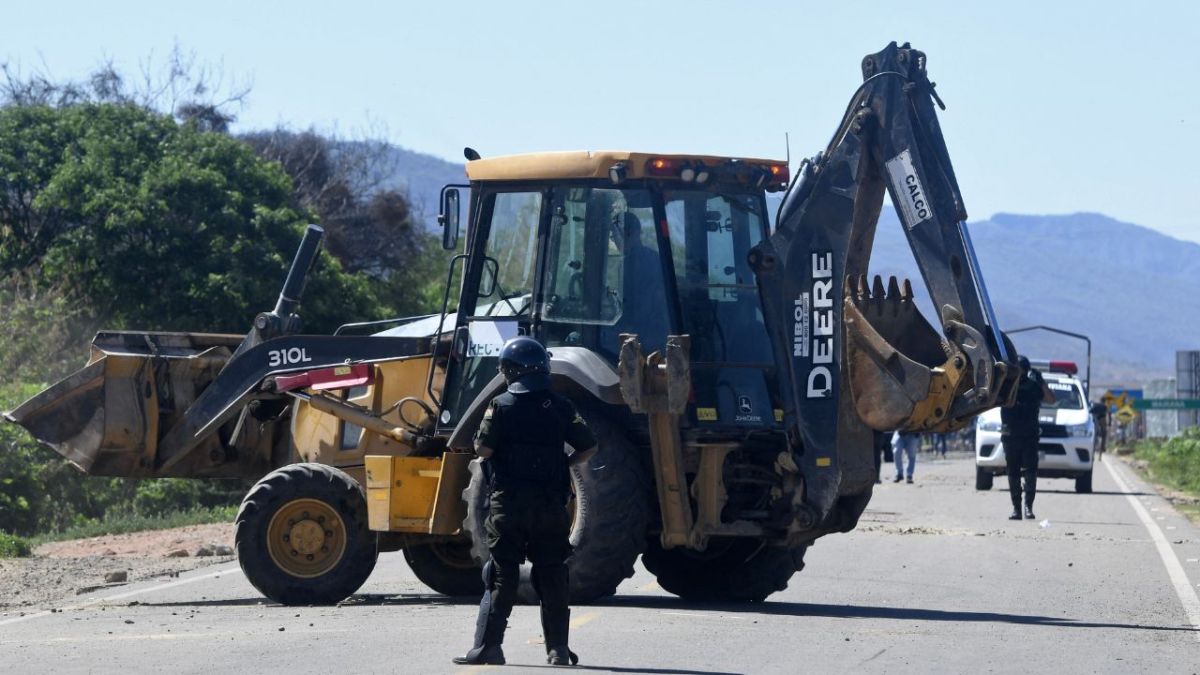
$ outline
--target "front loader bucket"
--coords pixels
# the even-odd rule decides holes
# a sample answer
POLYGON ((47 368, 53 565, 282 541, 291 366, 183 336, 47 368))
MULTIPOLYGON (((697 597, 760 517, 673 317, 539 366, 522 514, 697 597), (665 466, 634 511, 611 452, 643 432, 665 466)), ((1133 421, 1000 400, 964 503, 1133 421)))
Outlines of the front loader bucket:
MULTIPOLYGON (((24 427, 36 438, 91 475, 145 477, 164 475, 198 475, 185 466, 165 474, 155 470, 155 458, 161 435, 175 423, 224 366, 243 336, 187 333, 101 332, 94 338, 89 364, 4 415, 8 420, 24 427)), ((223 471, 208 472, 204 475, 241 475, 237 461, 223 471)))

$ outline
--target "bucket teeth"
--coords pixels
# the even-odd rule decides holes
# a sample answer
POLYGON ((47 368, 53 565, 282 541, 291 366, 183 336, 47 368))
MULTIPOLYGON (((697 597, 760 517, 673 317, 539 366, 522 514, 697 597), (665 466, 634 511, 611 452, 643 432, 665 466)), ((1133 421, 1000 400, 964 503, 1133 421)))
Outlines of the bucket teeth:
POLYGON ((906 278, 901 280, 894 276, 890 276, 885 287, 882 276, 876 274, 870 281, 866 275, 853 275, 846 278, 847 295, 865 316, 878 316, 889 310, 892 316, 905 311, 915 311, 914 296, 911 281, 906 278))
POLYGON ((889 279, 887 293, 887 298, 890 300, 896 301, 900 300, 900 289, 896 276, 890 276, 889 279))

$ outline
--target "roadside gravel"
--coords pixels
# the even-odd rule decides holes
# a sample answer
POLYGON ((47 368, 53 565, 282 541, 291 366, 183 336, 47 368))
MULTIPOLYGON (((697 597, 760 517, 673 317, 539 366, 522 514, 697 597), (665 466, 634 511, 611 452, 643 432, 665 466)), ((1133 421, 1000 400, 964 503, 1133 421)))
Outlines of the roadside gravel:
POLYGON ((39 610, 64 604, 79 595, 100 588, 116 587, 156 577, 169 576, 232 559, 233 525, 222 523, 99 537, 45 544, 38 547, 31 558, 0 560, 0 611, 39 610), (105 581, 120 578, 123 572, 125 581, 105 581))

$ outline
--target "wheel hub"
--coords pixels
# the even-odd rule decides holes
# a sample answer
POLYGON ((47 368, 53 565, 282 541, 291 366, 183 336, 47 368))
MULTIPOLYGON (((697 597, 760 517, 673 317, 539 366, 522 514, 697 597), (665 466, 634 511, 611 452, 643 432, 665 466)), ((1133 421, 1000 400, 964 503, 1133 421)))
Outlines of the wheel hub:
POLYGON ((315 554, 324 546, 325 540, 324 529, 316 522, 312 520, 302 520, 294 525, 291 529, 289 538, 293 548, 301 555, 315 554))
POLYGON ((334 506, 323 501, 312 499, 297 499, 284 504, 273 516, 268 526, 267 547, 272 561, 283 571, 293 576, 304 578, 317 577, 330 571, 340 562, 346 551, 346 538, 344 522, 334 506))

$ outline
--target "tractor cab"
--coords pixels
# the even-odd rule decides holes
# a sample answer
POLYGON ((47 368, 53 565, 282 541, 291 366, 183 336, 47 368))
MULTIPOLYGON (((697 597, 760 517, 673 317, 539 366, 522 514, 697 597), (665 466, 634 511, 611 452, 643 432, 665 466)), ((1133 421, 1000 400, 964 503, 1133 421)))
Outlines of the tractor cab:
MULTIPOLYGON (((440 401, 439 428, 447 432, 473 430, 472 418, 500 387, 497 355, 504 341, 521 333, 537 337, 551 350, 558 386, 577 387, 607 403, 622 404, 616 375, 623 335, 636 335, 645 354, 663 350, 669 335, 690 335, 690 367, 693 384, 688 414, 699 424, 717 427, 774 427, 779 418, 773 361, 753 272, 747 261, 749 250, 769 234, 765 192, 784 189, 788 174, 786 163, 765 160, 620 152, 562 152, 479 159, 467 163, 470 193, 465 252, 451 263, 462 267, 460 294, 456 312, 446 316, 454 321, 451 353, 440 401)), ((459 236, 459 185, 443 190, 444 245, 453 249, 459 236)), ((452 445, 463 445, 466 439, 452 436, 452 445)))

